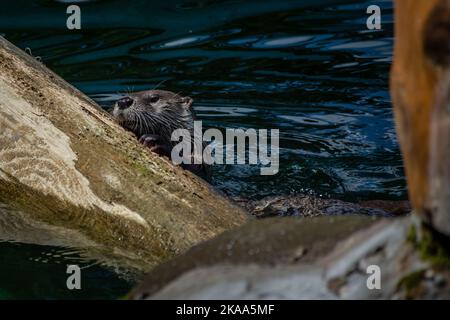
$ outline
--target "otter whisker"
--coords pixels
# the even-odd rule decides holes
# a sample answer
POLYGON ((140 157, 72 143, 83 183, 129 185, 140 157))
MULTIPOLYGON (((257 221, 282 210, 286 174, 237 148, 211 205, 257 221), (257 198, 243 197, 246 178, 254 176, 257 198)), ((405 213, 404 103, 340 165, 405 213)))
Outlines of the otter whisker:
POLYGON ((140 126, 139 121, 139 117, 137 113, 133 112, 131 114, 133 118, 133 123, 134 125, 132 131, 136 133, 137 130, 140 126))
POLYGON ((139 114, 137 114, 137 118, 139 123, 139 126, 138 126, 140 130, 139 131, 139 136, 141 136, 145 134, 147 132, 143 132, 146 131, 142 129, 144 129, 144 122, 141 115, 139 114))
POLYGON ((142 121, 144 130, 147 134, 153 133, 153 129, 152 131, 151 126, 149 123, 149 119, 146 117, 142 115, 140 117, 142 121))
POLYGON ((142 126, 145 132, 146 133, 150 134, 154 134, 156 129, 160 127, 159 126, 152 118, 150 114, 146 112, 143 112, 139 114, 142 121, 142 126))
POLYGON ((130 87, 127 87, 127 95, 129 96, 133 94, 134 92, 134 88, 133 85, 130 89, 130 87))
POLYGON ((181 96, 180 97, 182 96, 180 94, 183 92, 181 91, 178 92, 174 94, 177 96, 181 96))
POLYGON ((155 90, 161 86, 159 85, 161 85, 168 80, 170 79, 165 79, 163 80, 156 85, 152 90, 155 90))
POLYGON ((155 115, 147 112, 143 112, 142 115, 148 120, 152 127, 156 128, 161 126, 154 118, 158 119, 158 115, 155 115))

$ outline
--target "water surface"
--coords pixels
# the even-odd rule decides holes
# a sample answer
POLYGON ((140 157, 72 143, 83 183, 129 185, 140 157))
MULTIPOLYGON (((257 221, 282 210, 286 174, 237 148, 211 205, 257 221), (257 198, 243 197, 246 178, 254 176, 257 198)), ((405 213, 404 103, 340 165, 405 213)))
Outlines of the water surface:
MULTIPOLYGON (((169 90, 193 97, 197 117, 205 122, 203 127, 272 129, 280 129, 280 172, 274 176, 260 176, 258 166, 215 166, 213 183, 228 194, 253 199, 269 195, 308 193, 352 201, 374 199, 406 199, 406 191, 402 163, 395 132, 388 88, 388 74, 392 58, 393 28, 392 1, 377 1, 382 11, 382 30, 370 31, 366 29, 366 8, 373 2, 340 0, 270 1, 183 1, 167 0, 163 2, 139 1, 80 1, 82 12, 82 31, 70 31, 65 28, 65 1, 34 1, 16 0, 3 7, 0 13, 0 32, 10 41, 22 48, 30 48, 33 55, 39 56, 46 65, 106 108, 126 92, 156 88, 169 90)), ((105 268, 106 277, 110 279, 112 296, 122 294, 123 281, 105 268)), ((28 250, 18 245, 7 249, 9 263, 28 250)), ((41 295, 55 297, 52 291, 42 290, 41 295)), ((32 295, 33 289, 29 284, 23 292, 32 295)), ((14 291, 0 281, 0 288, 14 291)), ((92 281, 105 285, 101 277, 92 281)), ((7 262, 0 270, 11 267, 7 262)))

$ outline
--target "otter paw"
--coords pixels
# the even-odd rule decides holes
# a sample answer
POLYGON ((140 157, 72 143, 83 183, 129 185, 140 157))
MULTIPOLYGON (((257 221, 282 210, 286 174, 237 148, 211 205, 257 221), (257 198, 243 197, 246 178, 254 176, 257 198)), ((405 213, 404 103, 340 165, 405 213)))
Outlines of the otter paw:
POLYGON ((159 144, 159 142, 160 136, 155 134, 144 134, 139 140, 139 142, 151 150, 151 151, 161 155, 165 155, 165 149, 163 145, 159 144))
POLYGON ((139 142, 145 146, 150 148, 151 147, 157 145, 160 138, 160 136, 155 134, 145 134, 140 137, 139 142))

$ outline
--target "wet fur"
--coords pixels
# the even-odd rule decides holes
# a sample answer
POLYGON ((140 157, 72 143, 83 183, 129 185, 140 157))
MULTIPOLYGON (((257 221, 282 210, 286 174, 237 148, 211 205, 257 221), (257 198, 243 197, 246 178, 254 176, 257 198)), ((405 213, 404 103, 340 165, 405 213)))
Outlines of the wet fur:
MULTIPOLYGON (((172 132, 177 129, 188 129, 193 137, 195 115, 192 106, 193 100, 189 97, 183 97, 170 91, 158 90, 148 90, 127 95, 116 103, 111 113, 116 120, 125 128, 134 133, 141 142, 146 135, 159 135, 158 141, 160 153, 169 157, 173 146, 179 142, 171 140, 172 132), (126 98, 130 98, 133 102, 128 108, 122 108, 119 106, 119 102, 126 98)), ((183 165, 181 166, 206 179, 209 179, 209 171, 206 165, 183 165)))

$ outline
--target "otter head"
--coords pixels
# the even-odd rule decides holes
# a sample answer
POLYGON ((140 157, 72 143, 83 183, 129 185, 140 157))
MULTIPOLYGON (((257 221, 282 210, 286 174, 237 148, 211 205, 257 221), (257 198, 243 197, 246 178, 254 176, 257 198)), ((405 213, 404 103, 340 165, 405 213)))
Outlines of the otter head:
POLYGON ((172 132, 177 129, 187 129, 191 130, 193 126, 193 117, 192 106, 193 100, 189 97, 183 97, 169 91, 157 90, 148 90, 129 95, 122 98, 116 102, 112 112, 113 117, 124 127, 136 134, 138 138, 145 134, 157 134, 169 143, 172 132))

